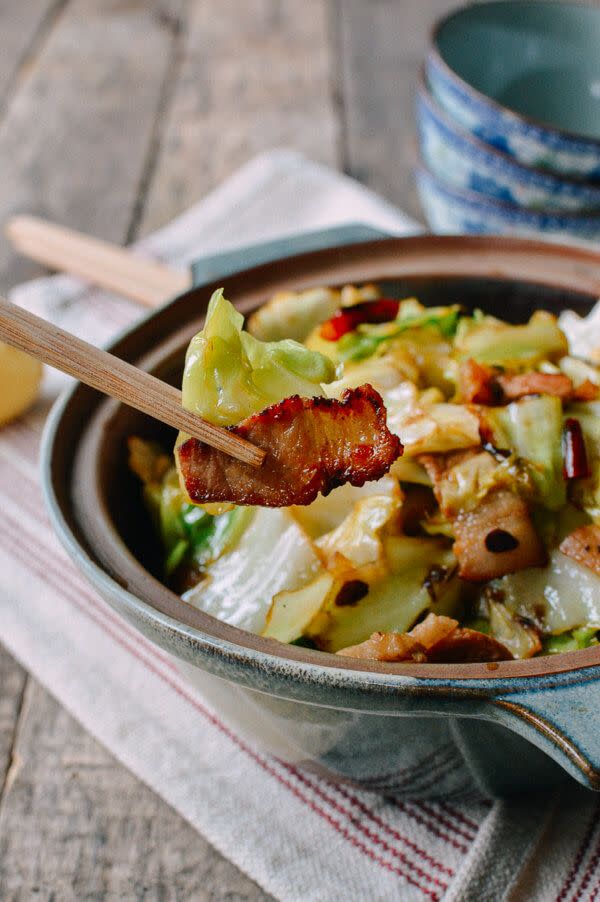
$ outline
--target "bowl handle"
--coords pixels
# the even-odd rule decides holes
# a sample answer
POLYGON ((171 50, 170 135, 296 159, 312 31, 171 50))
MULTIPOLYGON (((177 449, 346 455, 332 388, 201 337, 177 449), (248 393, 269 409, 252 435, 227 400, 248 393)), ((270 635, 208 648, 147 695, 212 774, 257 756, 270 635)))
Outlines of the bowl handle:
POLYGON ((304 232, 278 239, 246 246, 229 251, 197 259, 192 265, 192 285, 197 286, 230 276, 242 270, 298 254, 342 245, 346 245, 391 237, 389 233, 361 223, 353 223, 320 230, 304 232))
POLYGON ((554 759, 579 782, 591 789, 600 791, 600 720, 598 716, 600 709, 600 678, 585 677, 578 682, 557 685, 539 690, 526 690, 496 698, 491 718, 526 738, 554 759))

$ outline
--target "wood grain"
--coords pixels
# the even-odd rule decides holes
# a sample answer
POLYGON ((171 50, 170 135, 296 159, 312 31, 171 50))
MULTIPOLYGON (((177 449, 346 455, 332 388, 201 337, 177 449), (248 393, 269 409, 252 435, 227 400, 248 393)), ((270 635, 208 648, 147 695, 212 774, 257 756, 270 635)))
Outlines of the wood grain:
POLYGON ((17 3, 6 2, 2 4, 1 12, 0 45, 0 109, 4 107, 18 89, 20 81, 26 76, 28 66, 63 8, 65 0, 27 0, 27 2, 17 3))
MULTIPOLYGON (((36 213, 97 236, 122 243, 127 234, 144 174, 154 129, 172 59, 174 38, 172 17, 165 13, 180 6, 179 0, 69 0, 20 77, 18 92, 7 102, 5 115, 0 122, 0 162, 4 189, 0 194, 0 220, 2 224, 13 213, 36 213)), ((40 273, 40 268, 17 257, 5 242, 0 242, 0 292, 28 276, 40 273)))
POLYGON ((4 902, 24 902, 33 898, 46 902, 110 902, 120 900, 215 902, 219 900, 262 902, 270 898, 220 855, 147 787, 128 773, 119 763, 78 725, 34 680, 28 686, 23 718, 15 741, 13 770, 0 815, 0 896, 4 902))
POLYGON ((304 0, 300 4, 283 0, 237 0, 202 2, 192 2, 183 37, 178 75, 155 165, 155 171, 141 215, 141 232, 145 233, 163 224, 201 198, 240 165, 259 152, 279 146, 292 147, 318 160, 335 165, 339 158, 339 132, 336 105, 331 91, 332 59, 328 28, 328 0, 304 0))
POLYGON ((345 158, 344 165, 345 170, 396 203, 419 221, 423 218, 415 190, 413 172, 417 157, 417 145, 414 123, 414 100, 417 75, 426 50, 430 28, 436 19, 457 4, 451 0, 420 0, 414 3, 400 3, 395 0, 333 0, 332 31, 336 37, 337 55, 337 87, 343 109, 345 158))
POLYGON ((4 228, 6 236, 18 252, 52 269, 80 277, 93 285, 131 299, 151 308, 166 302, 190 287, 190 275, 150 260, 142 259, 129 250, 34 216, 18 215, 10 219, 4 228))
POLYGON ((0 810, 1 808, 2 791, 12 760, 14 736, 17 722, 20 713, 23 695, 26 683, 26 673, 14 663, 0 645, 0 810))

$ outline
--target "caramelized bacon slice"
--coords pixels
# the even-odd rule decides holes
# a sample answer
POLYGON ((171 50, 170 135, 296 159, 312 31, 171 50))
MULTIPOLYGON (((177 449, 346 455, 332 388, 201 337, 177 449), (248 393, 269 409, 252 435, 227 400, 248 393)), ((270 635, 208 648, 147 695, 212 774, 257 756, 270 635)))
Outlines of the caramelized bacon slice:
POLYGON ((491 636, 472 629, 459 627, 430 650, 427 657, 429 663, 479 663, 509 660, 513 657, 507 648, 491 636))
POLYGON ((495 380, 496 372, 491 368, 481 364, 471 358, 460 364, 459 375, 459 383, 460 397, 464 403, 473 403, 491 406, 502 401, 503 395, 495 380))
POLYGON ((600 527, 591 524, 579 528, 565 538, 559 547, 561 552, 594 572, 600 577, 600 527))
POLYGON ((506 401, 517 400, 528 395, 539 394, 545 394, 554 396, 566 401, 572 397, 574 389, 571 379, 563 374, 554 374, 535 372, 534 371, 520 374, 504 374, 496 376, 496 381, 503 393, 506 401))
POLYGON ((461 511, 452 524, 455 536, 454 552, 459 562, 459 574, 461 578, 470 581, 486 581, 530 567, 543 566, 546 560, 545 549, 533 525, 528 508, 523 499, 509 490, 499 489, 486 496, 473 511, 461 511))
POLYGON ((418 459, 425 468, 433 483, 433 488, 443 515, 451 519, 455 538, 454 551, 459 563, 459 576, 468 581, 486 581, 533 566, 543 566, 546 558, 544 547, 534 528, 527 504, 520 496, 506 488, 496 488, 479 501, 477 507, 471 510, 452 511, 444 506, 443 485, 446 477, 454 467, 474 456, 473 449, 447 454, 420 455, 418 459))
POLYGON ((545 394, 557 397, 566 402, 572 399, 583 400, 594 399, 598 393, 597 387, 585 383, 576 391, 570 378, 562 373, 554 374, 537 372, 517 373, 502 373, 495 369, 481 364, 471 358, 461 364, 459 372, 459 383, 460 395, 463 402, 492 406, 510 402, 530 395, 545 394))
POLYGON ((572 397, 572 400, 577 401, 590 401, 597 400, 600 394, 600 387, 588 379, 587 379, 574 389, 572 397))
POLYGON ((370 638, 360 644, 339 650, 337 654, 342 656, 393 663, 408 661, 416 663, 426 662, 427 658, 424 648, 416 639, 407 634, 392 632, 387 633, 375 632, 370 638))
POLYGON ((346 482, 359 487, 368 481, 380 479, 403 450, 400 441, 386 427, 386 410, 380 395, 369 384, 345 391, 340 400, 320 397, 309 399, 293 396, 248 418, 230 429, 267 452, 263 466, 257 470, 195 439, 189 439, 177 449, 178 464, 188 494, 193 502, 231 502, 236 504, 275 507, 310 504, 320 492, 324 495, 346 482))
POLYGON ((510 651, 503 645, 492 637, 472 629, 459 627, 458 622, 451 618, 430 613, 424 620, 407 633, 383 632, 373 633, 370 638, 358 645, 348 647, 336 653, 342 656, 393 663, 407 662, 418 663, 461 663, 490 662, 513 659, 510 651))
POLYGON ((409 631, 409 635, 422 644, 425 648, 428 651, 445 639, 455 631, 458 626, 458 621, 452 618, 442 615, 437 615, 433 613, 429 613, 426 618, 415 626, 409 631))

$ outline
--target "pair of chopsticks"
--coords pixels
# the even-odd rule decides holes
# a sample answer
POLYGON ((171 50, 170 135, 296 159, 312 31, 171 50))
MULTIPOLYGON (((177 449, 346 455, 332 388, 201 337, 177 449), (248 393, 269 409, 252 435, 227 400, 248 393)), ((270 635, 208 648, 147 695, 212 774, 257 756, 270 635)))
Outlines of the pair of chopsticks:
MULTIPOLYGON (((224 428, 210 423, 182 407, 181 392, 142 370, 5 300, 0 298, 0 340, 112 397, 254 467, 260 467, 266 452, 224 428)), ((189 279, 183 274, 156 263, 140 260, 125 250, 32 217, 17 217, 8 223, 6 234, 19 251, 45 265, 65 271, 150 306, 156 306, 189 287, 189 279)))

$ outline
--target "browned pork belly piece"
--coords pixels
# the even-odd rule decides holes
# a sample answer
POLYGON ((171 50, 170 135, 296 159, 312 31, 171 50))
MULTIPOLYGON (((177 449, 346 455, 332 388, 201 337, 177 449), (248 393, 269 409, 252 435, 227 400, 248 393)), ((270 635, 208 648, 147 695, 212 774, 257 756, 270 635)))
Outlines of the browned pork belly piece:
POLYGON ((454 552, 459 563, 459 574, 461 578, 470 581, 486 581, 530 567, 543 566, 546 561, 546 552, 532 522, 529 510, 523 499, 509 490, 499 489, 484 497, 476 508, 470 511, 461 511, 453 522, 453 529, 455 537, 454 552))
POLYGON ((448 636, 453 633, 458 626, 458 621, 452 618, 446 616, 429 613, 426 618, 415 626, 409 631, 409 635, 421 643, 428 651, 448 636))
POLYGON ((476 507, 471 510, 462 510, 455 516, 442 506, 442 487, 444 478, 456 466, 476 455, 476 451, 472 449, 448 454, 422 455, 418 458, 430 477, 443 515, 451 518, 455 541, 453 550, 459 563, 459 577, 469 581, 487 581, 531 566, 542 566, 546 561, 546 553, 543 544, 535 530, 527 504, 520 496, 508 489, 499 488, 492 491, 480 500, 476 507))
POLYGON ((563 374, 554 374, 535 372, 534 371, 520 374, 504 374, 496 376, 496 381, 503 393, 505 400, 509 401, 516 400, 529 395, 538 394, 545 394, 554 396, 564 400, 569 400, 573 394, 573 384, 570 378, 563 374))
POLYGON ((506 647, 492 637, 472 629, 459 627, 437 644, 428 652, 427 659, 429 663, 479 663, 512 660, 512 656, 506 647))
POLYGON ((492 406, 502 400, 502 393, 495 381, 495 371, 490 367, 481 364, 470 358, 460 365, 459 372, 459 391, 461 399, 464 403, 474 403, 492 406))
POLYGON ((459 372, 459 392, 463 402, 491 406, 510 402, 530 395, 543 394, 555 396, 566 402, 574 398, 580 400, 594 399, 597 395, 597 387, 595 392, 592 383, 576 390, 570 378, 562 373, 553 374, 537 372, 515 373, 502 372, 469 359, 461 364, 459 372))
POLYGON ((402 451, 400 440, 386 427, 386 411, 381 396, 369 384, 345 391, 340 400, 320 397, 310 399, 293 396, 248 418, 230 430, 266 451, 265 461, 260 469, 253 468, 195 439, 190 439, 177 448, 178 466, 189 497, 196 503, 217 502, 274 507, 310 504, 320 491, 324 496, 333 489, 346 483, 359 486, 382 477, 402 451))
POLYGON ((392 663, 408 662, 419 663, 431 662, 436 663, 466 663, 511 660, 512 656, 508 649, 492 637, 471 629, 459 627, 458 621, 448 617, 431 613, 424 620, 407 633, 375 633, 363 643, 340 650, 337 654, 348 657, 392 663))
POLYGON ((600 392, 600 387, 588 379, 587 379, 574 389, 572 399, 576 401, 592 401, 598 399, 600 392))
POLYGON ((427 657, 424 648, 419 642, 408 634, 392 632, 387 633, 375 632, 371 637, 362 643, 339 650, 337 654, 341 656, 392 663, 407 661, 418 663, 426 663, 427 657))
POLYGON ((565 538, 559 547, 561 552, 594 572, 600 577, 600 527, 591 524, 579 528, 565 538))

